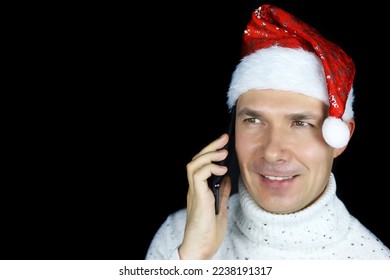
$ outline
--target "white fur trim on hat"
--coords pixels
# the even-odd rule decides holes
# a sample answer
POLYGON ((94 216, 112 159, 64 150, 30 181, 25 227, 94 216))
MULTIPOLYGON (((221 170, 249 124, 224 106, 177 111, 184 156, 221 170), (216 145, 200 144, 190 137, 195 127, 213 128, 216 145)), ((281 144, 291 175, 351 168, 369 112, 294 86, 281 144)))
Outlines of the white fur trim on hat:
POLYGON ((318 57, 313 53, 300 49, 296 49, 274 46, 269 48, 259 50, 243 58, 234 71, 228 93, 228 105, 230 109, 236 102, 239 96, 249 90, 254 89, 273 89, 297 92, 314 97, 324 102, 329 106, 329 101, 326 81, 322 63, 318 57))

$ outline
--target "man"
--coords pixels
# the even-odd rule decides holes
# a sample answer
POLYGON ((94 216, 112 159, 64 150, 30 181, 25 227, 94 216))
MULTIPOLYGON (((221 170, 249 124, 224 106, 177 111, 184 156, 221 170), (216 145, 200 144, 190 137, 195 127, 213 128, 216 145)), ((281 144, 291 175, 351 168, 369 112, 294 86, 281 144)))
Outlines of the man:
POLYGON ((227 104, 233 115, 235 135, 224 134, 200 151, 187 166, 188 187, 187 208, 171 214, 155 235, 145 259, 390 259, 390 250, 371 232, 348 212, 342 201, 336 196, 336 181, 332 171, 333 162, 346 148, 355 128, 353 105, 353 84, 355 69, 353 61, 340 47, 324 38, 314 29, 292 15, 275 6, 265 4, 255 10, 243 36, 243 57, 233 74, 227 97, 227 104), (214 211, 215 197, 207 182, 211 175, 221 176, 227 174, 228 167, 217 163, 227 158, 228 152, 225 146, 230 141, 235 144, 235 152, 239 168, 238 193, 230 196, 231 178, 227 175, 220 186, 218 213, 214 211))

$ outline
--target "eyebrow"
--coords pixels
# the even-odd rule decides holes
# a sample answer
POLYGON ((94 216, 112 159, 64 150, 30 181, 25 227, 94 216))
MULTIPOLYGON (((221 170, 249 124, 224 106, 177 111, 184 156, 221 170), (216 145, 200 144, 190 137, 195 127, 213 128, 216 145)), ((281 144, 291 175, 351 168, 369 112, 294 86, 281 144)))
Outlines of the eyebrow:
MULTIPOLYGON (((288 119, 299 120, 307 120, 309 119, 314 120, 318 120, 322 119, 322 115, 316 114, 311 111, 303 111, 303 112, 287 114, 288 119)), ((241 110, 237 112, 237 117, 240 116, 247 115, 245 116, 259 117, 263 117, 261 116, 265 114, 258 110, 254 110, 246 107, 241 110)))
POLYGON ((242 116, 242 115, 258 117, 262 115, 260 111, 253 110, 246 107, 243 108, 243 109, 237 112, 237 116, 242 116))
POLYGON ((317 114, 313 114, 312 112, 302 112, 298 113, 294 113, 286 115, 291 119, 296 120, 320 120, 321 118, 321 116, 317 114))

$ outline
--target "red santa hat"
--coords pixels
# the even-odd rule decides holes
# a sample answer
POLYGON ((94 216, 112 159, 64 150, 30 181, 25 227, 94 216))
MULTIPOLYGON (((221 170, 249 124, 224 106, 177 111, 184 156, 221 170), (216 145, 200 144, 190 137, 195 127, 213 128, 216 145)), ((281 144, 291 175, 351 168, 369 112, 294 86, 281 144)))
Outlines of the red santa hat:
POLYGON ((318 31, 287 12, 273 5, 265 4, 255 10, 243 34, 242 59, 234 71, 227 95, 228 99, 227 103, 230 110, 234 106, 240 95, 251 89, 276 89, 297 92, 319 99, 329 106, 329 116, 325 119, 322 129, 324 139, 331 146, 337 148, 347 145, 350 137, 349 127, 342 121, 353 118, 353 81, 355 74, 354 62, 339 46, 323 38, 318 31))

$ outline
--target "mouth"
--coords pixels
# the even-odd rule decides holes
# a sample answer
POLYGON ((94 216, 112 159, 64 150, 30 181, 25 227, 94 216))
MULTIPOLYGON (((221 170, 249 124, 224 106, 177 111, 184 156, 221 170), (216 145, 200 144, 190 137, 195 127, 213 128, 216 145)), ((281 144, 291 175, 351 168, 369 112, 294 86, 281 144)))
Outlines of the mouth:
POLYGON ((265 178, 271 181, 284 181, 292 179, 297 176, 277 176, 261 175, 265 178))

